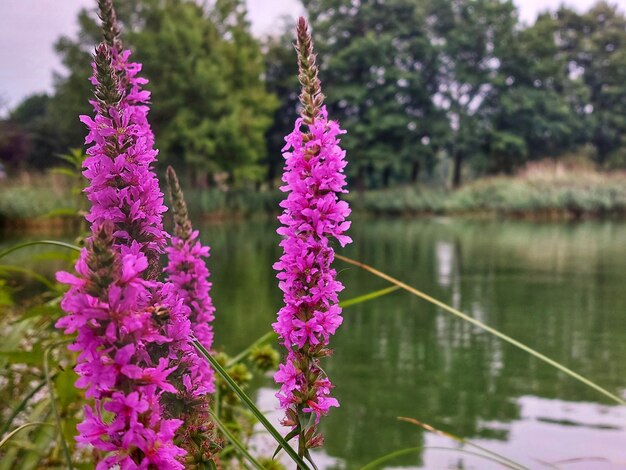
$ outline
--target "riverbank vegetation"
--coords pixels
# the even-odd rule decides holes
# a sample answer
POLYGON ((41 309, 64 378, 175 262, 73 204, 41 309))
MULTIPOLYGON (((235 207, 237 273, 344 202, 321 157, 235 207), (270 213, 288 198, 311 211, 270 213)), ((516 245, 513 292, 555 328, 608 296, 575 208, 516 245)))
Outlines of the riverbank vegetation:
MULTIPOLYGON (((476 180, 456 190, 424 185, 404 185, 386 189, 355 191, 346 197, 357 214, 383 216, 452 215, 475 217, 527 218, 545 220, 564 220, 584 218, 617 217, 626 215, 626 171, 600 172, 591 165, 574 160, 564 161, 545 160, 527 165, 513 176, 499 175, 476 180)), ((74 228, 77 221, 75 216, 78 203, 67 188, 67 177, 56 174, 33 176, 24 175, 13 183, 0 188, 0 220, 5 229, 13 230, 67 227, 74 228)), ((278 190, 195 188, 189 190, 188 205, 195 217, 215 220, 275 216, 282 193, 278 190)))

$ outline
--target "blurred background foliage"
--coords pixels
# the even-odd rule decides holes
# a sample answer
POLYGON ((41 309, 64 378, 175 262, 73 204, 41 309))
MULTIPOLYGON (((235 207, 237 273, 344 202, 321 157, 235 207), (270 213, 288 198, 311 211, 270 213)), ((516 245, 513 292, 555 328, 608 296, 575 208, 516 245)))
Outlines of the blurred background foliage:
MULTIPOLYGON (((484 176, 513 175, 533 162, 548 159, 571 163, 572 157, 601 172, 626 169, 626 18, 616 5, 601 1, 582 13, 565 7, 539 15, 534 24, 522 24, 512 0, 387 0, 383 1, 303 0, 304 9, 312 24, 329 112, 349 133, 342 139, 350 160, 348 171, 351 184, 358 189, 424 190, 456 187, 484 176)), ((292 19, 277 22, 274 34, 261 38, 252 36, 244 0, 220 0, 204 4, 190 0, 128 0, 117 4, 126 42, 142 64, 153 98, 151 121, 156 133, 161 165, 172 164, 201 195, 199 208, 230 212, 245 198, 254 203, 245 210, 252 213, 277 197, 266 193, 278 187, 282 160, 280 151, 297 115, 297 86, 292 19)), ((55 46, 67 70, 57 75, 53 93, 30 96, 17 105, 0 125, 0 161, 9 175, 43 170, 58 163, 53 156, 81 146, 85 132, 76 115, 90 113, 90 55, 100 35, 94 9, 81 11, 77 37, 61 37, 55 46)))

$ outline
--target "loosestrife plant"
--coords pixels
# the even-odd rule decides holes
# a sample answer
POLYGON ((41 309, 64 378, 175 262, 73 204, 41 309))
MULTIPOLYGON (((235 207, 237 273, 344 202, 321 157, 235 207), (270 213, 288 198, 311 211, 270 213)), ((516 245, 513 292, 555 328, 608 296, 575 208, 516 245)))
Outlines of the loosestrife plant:
MULTIPOLYGON (((70 349, 77 352, 77 386, 86 389, 87 404, 76 441, 93 450, 98 469, 178 469, 201 466, 213 461, 220 445, 211 423, 208 397, 215 389, 213 371, 197 354, 192 342, 197 339, 208 351, 212 347, 214 310, 205 260, 209 255, 209 247, 202 245, 190 222, 182 191, 173 169, 168 168, 167 175, 174 216, 174 237, 170 237, 163 228, 164 200, 153 168, 157 154, 148 118, 150 93, 142 88, 148 81, 138 75, 142 65, 130 61, 130 50, 124 49, 111 0, 99 0, 104 40, 96 49, 93 67, 94 117, 80 116, 88 131, 84 175, 89 183, 85 191, 91 206, 86 217, 91 232, 76 264, 74 274, 59 272, 58 280, 70 286, 61 303, 66 314, 56 326, 77 337, 70 349), (162 271, 158 261, 165 252, 169 259, 162 271), (157 280, 161 270, 167 281, 157 280)), ((324 443, 318 429, 319 419, 340 403, 330 394, 332 386, 319 361, 330 354, 329 340, 343 321, 337 295, 343 289, 332 266, 334 255, 331 239, 343 246, 351 241, 347 236, 349 207, 338 195, 346 192, 345 153, 339 146, 339 137, 343 132, 335 121, 328 120, 315 64, 312 41, 305 20, 301 17, 296 30, 302 112, 283 150, 286 161, 282 190, 289 194, 282 203, 281 228, 283 254, 275 266, 285 303, 273 325, 288 353, 274 378, 281 388, 277 396, 286 416, 282 423, 293 428, 286 439, 298 438, 298 455, 310 459, 309 450, 324 443)))
MULTIPOLYGON (((208 258, 210 248, 201 244, 198 240, 199 232, 193 230, 188 214, 182 190, 174 170, 170 166, 166 174, 174 216, 174 235, 171 240, 171 246, 167 248, 169 262, 166 268, 168 279, 175 287, 185 303, 190 309, 190 319, 192 331, 195 337, 207 350, 211 350, 213 342, 213 332, 211 323, 214 319, 214 308, 210 294, 211 284, 208 280, 209 274, 204 258, 208 258)), ((200 372, 203 376, 201 381, 211 394, 215 391, 213 370, 205 363, 201 367, 200 372)))
MULTIPOLYGON (((184 295, 178 282, 184 275, 176 244, 171 250, 171 282, 158 282, 159 259, 169 238, 163 228, 162 215, 166 210, 153 167, 155 161, 154 136, 147 121, 149 93, 141 88, 148 81, 138 76, 142 65, 130 61, 130 51, 123 49, 111 0, 101 0, 99 4, 105 39, 96 49, 92 82, 95 88, 94 117, 81 116, 89 131, 85 142, 89 145, 83 173, 90 183, 85 191, 91 204, 87 219, 91 225, 91 233, 76 265, 76 274, 58 273, 58 280, 71 286, 61 304, 67 315, 57 322, 57 327, 78 335, 70 349, 78 352, 78 386, 86 389, 85 397, 94 401, 85 408, 85 418, 79 426, 78 443, 94 448, 98 469, 107 469, 118 464, 121 469, 147 468, 184 469, 186 464, 210 461, 216 444, 209 418, 207 394, 213 389, 210 373, 192 345, 192 321, 212 318, 213 312, 206 280, 196 279, 196 292, 207 288, 201 304, 184 295)), ((206 254, 206 249, 194 245, 190 256, 200 258, 206 254)), ((195 333, 205 331, 204 342, 210 344, 210 329, 194 326, 195 333)), ((206 277, 207 272, 195 265, 193 275, 206 277)))
POLYGON ((345 153, 339 146, 338 136, 344 133, 336 121, 329 121, 322 94, 311 36, 305 19, 300 17, 297 27, 297 45, 302 111, 293 132, 287 136, 283 155, 286 161, 281 190, 289 194, 281 204, 284 210, 279 219, 282 225, 277 232, 284 237, 280 244, 284 253, 275 265, 285 304, 273 326, 287 352, 286 359, 274 377, 280 388, 277 396, 286 414, 282 424, 293 428, 288 438, 298 437, 299 455, 310 458, 308 449, 323 445, 323 437, 316 428, 321 416, 326 415, 331 407, 339 406, 338 400, 330 395, 332 385, 320 365, 320 359, 330 355, 329 340, 342 322, 341 309, 338 304, 338 294, 343 288, 332 265, 334 259, 333 238, 342 246, 351 241, 344 233, 351 224, 345 220, 350 212, 347 202, 339 200, 339 193, 346 193, 345 153))

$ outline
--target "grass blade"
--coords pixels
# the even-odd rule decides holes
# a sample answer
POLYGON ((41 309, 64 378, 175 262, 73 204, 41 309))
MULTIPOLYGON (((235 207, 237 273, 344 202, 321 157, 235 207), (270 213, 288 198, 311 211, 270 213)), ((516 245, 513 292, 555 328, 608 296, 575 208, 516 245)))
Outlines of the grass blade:
POLYGON ((30 422, 22 425, 12 431, 0 441, 0 448, 2 448, 11 438, 24 429, 28 428, 28 427, 44 425, 53 426, 51 423, 43 422, 30 422))
POLYGON ((52 240, 39 240, 37 241, 27 242, 16 245, 6 250, 0 252, 0 259, 6 256, 11 253, 30 246, 41 245, 51 245, 65 248, 73 250, 80 252, 80 247, 68 243, 52 240))
POLYGON ((64 344, 72 340, 68 340, 60 343, 56 343, 45 349, 43 364, 44 373, 50 397, 52 410, 55 420, 57 430, 65 458, 69 469, 73 469, 72 459, 68 444, 65 440, 60 415, 58 409, 50 372, 49 369, 49 354, 52 349, 60 344, 64 344))
POLYGON ((546 363, 595 390, 619 404, 626 405, 626 401, 583 376, 519 341, 505 334, 434 298, 372 267, 358 261, 336 254, 335 258, 350 264, 361 268, 423 299, 460 318, 501 339, 535 357, 546 363))
POLYGON ((254 348, 272 340, 277 341, 278 336, 275 332, 269 331, 262 336, 256 340, 245 349, 238 354, 229 361, 226 365, 227 368, 231 367, 246 358, 254 348))
POLYGON ((45 277, 37 273, 32 270, 18 266, 6 265, 0 265, 0 275, 3 271, 6 272, 12 272, 16 273, 23 274, 39 282, 45 286, 50 290, 53 291, 56 289, 55 285, 51 282, 45 277))
POLYGON ((340 302, 339 306, 343 308, 347 308, 353 305, 359 304, 367 301, 375 299, 393 292, 398 290, 401 288, 398 286, 391 286, 386 288, 379 290, 360 296, 340 302))
POLYGON ((438 429, 430 425, 421 422, 416 419, 407 417, 398 417, 398 419, 418 426, 434 434, 452 439, 464 445, 473 447, 484 453, 492 456, 501 461, 503 465, 507 464, 518 470, 528 470, 526 467, 506 457, 474 443, 466 439, 438 429))
POLYGON ((395 451, 380 457, 370 462, 361 468, 360 470, 375 470, 381 468, 381 464, 398 457, 425 450, 447 451, 451 451, 482 458, 499 464, 512 469, 517 470, 518 467, 511 467, 498 460, 495 459, 487 455, 480 453, 457 448, 436 446, 416 446, 395 451))
POLYGON ((209 409, 209 413, 210 413, 215 423, 231 444, 258 470, 264 470, 262 465, 249 453, 245 447, 230 431, 227 427, 218 417, 213 411, 209 409))
MULTIPOLYGON (((392 286, 340 302, 338 306, 345 308, 377 298, 388 294, 400 289, 400 286, 392 286)), ((271 340, 276 341, 278 337, 273 331, 269 331, 255 341, 249 346, 234 357, 227 363, 226 368, 230 367, 246 358, 252 349, 265 343, 271 340)))
MULTIPOLYGON (((46 385, 46 381, 42 381, 29 392, 22 400, 19 404, 12 412, 3 426, 2 430, 0 430, 0 436, 5 434, 9 429, 13 421, 26 407, 28 403, 34 396, 40 390, 46 385)), ((54 378, 55 374, 50 378, 54 378)))
POLYGON ((194 339, 193 344, 203 358, 207 360, 218 374, 224 379, 227 384, 249 409, 256 418, 299 467, 302 470, 309 470, 309 466, 305 462, 284 439, 278 430, 275 429, 272 425, 240 387, 235 382, 217 360, 215 360, 204 346, 194 339))

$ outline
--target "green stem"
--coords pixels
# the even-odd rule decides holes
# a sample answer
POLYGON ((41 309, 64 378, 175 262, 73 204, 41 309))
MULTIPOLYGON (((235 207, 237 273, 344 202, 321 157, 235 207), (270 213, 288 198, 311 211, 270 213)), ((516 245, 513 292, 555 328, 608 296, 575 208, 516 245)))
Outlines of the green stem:
POLYGON ((399 420, 416 425, 427 431, 456 441, 463 445, 473 447, 486 454, 488 454, 499 460, 507 462, 519 470, 528 470, 526 467, 504 456, 472 442, 469 440, 438 429, 429 424, 423 423, 416 419, 405 417, 398 417, 399 420))
POLYGON ((308 466, 303 460, 285 440, 282 436, 259 410, 253 402, 237 384, 222 366, 199 341, 193 339, 192 343, 199 353, 203 357, 209 362, 214 369, 224 380, 227 384, 238 396, 256 418, 276 441, 286 452, 298 466, 305 470, 310 470, 308 466))
POLYGON ((243 360, 248 356, 253 349, 269 341, 273 338, 275 339, 278 337, 277 334, 272 331, 269 331, 256 340, 245 349, 238 354, 234 357, 226 364, 226 368, 229 368, 243 360))
MULTIPOLYGON (((339 306, 345 309, 354 305, 374 299, 396 291, 401 288, 397 286, 393 286, 375 291, 353 298, 339 302, 339 306)), ((227 363, 226 366, 228 368, 245 359, 249 354, 251 350, 271 340, 275 340, 279 337, 273 331, 269 331, 260 337, 245 349, 238 354, 227 363)))
POLYGON ((252 465, 259 470, 263 470, 262 465, 249 453, 245 447, 234 435, 212 410, 209 411, 215 423, 221 431, 231 443, 252 465))
POLYGON ((50 373, 49 372, 49 363, 48 358, 51 350, 58 345, 66 343, 71 340, 56 343, 45 349, 43 363, 44 373, 49 391, 51 403, 57 429, 66 461, 69 470, 73 469, 71 454, 67 443, 64 437, 61 419, 56 402, 56 399, 50 373))
POLYGON ((52 245, 74 250, 80 252, 80 247, 68 243, 51 240, 41 240, 35 241, 22 243, 14 246, 4 251, 0 252, 0 259, 13 252, 30 246, 39 245, 52 245))
POLYGON ((0 441, 0 448, 1 448, 14 436, 22 430, 27 428, 29 427, 43 425, 54 426, 50 423, 44 422, 30 422, 22 425, 12 431, 0 441))

